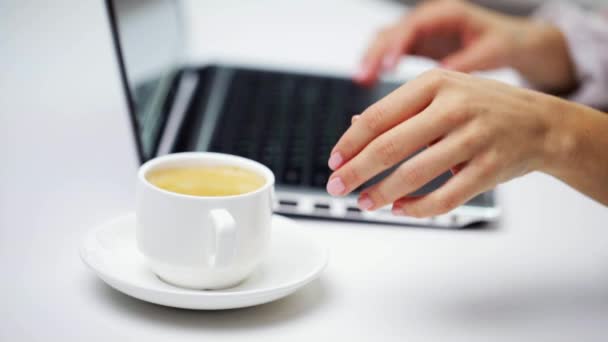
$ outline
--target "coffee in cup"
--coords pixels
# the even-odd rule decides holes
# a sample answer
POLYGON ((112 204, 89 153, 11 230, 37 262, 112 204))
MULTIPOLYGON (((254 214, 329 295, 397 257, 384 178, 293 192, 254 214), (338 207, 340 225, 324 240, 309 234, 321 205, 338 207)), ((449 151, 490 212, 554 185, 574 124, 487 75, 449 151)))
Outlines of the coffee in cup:
POLYGON ((153 159, 141 166, 138 173, 136 209, 137 222, 136 233, 138 248, 145 258, 150 269, 161 279, 176 286, 197 289, 219 289, 236 285, 249 276, 266 256, 270 239, 274 175, 267 167, 252 160, 225 154, 201 152, 171 154, 153 159))
POLYGON ((235 166, 190 166, 188 167, 177 167, 153 170, 146 175, 146 179, 155 186, 168 191, 186 195, 199 196, 233 196, 248 193, 256 190, 263 186, 266 182, 263 176, 251 171, 235 166))

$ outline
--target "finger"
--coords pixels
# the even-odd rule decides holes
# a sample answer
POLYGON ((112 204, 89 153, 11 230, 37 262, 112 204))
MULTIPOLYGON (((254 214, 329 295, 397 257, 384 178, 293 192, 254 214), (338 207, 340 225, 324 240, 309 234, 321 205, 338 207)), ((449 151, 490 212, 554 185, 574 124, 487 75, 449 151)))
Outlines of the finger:
POLYGON ((359 198, 359 203, 362 210, 374 210, 391 203, 417 190, 437 177, 459 164, 471 159, 478 150, 480 146, 471 145, 467 142, 463 143, 467 138, 459 132, 453 132, 444 139, 423 151, 401 165, 392 173, 380 182, 365 190, 361 194, 359 198))
POLYGON ((398 63, 402 55, 408 52, 412 43, 415 38, 416 33, 414 27, 406 27, 403 32, 400 32, 393 40, 389 45, 386 52, 382 62, 382 71, 389 71, 394 70, 398 63))
MULTIPOLYGON (((328 162, 328 167, 333 170, 337 169, 342 163, 341 155, 337 154, 331 154, 329 159, 328 162)), ((351 118, 351 125, 352 125, 359 119, 360 115, 361 114, 356 114, 358 115, 353 115, 351 118)))
MULTIPOLYGON (((462 165, 453 166, 455 167, 450 168, 450 172, 454 175, 460 171, 464 166, 464 164, 460 164, 462 165)), ((435 144, 441 140, 441 137, 437 139, 430 143, 427 147, 429 147, 435 144)))
POLYGON ((416 44, 428 38, 432 38, 437 35, 444 35, 448 34, 460 36, 464 28, 467 18, 465 6, 457 2, 450 3, 444 2, 430 2, 419 7, 412 13, 403 19, 392 44, 386 55, 385 66, 390 66, 394 67, 400 55, 413 53, 415 48, 416 44))
POLYGON ((404 215, 416 217, 427 217, 434 216, 446 213, 465 203, 475 196, 492 188, 493 183, 487 172, 477 163, 469 163, 459 173, 451 178, 442 186, 438 189, 426 195, 418 197, 409 197, 403 198, 395 202, 393 206, 393 213, 397 215, 404 215))
POLYGON ((405 54, 412 54, 417 41, 424 40, 425 36, 424 32, 432 31, 434 28, 444 26, 443 21, 448 18, 443 11, 438 11, 436 6, 430 6, 426 5, 420 7, 416 10, 403 18, 398 26, 396 33, 393 37, 393 41, 389 45, 383 63, 384 70, 391 70, 395 68, 401 56, 405 54))
POLYGON ((390 42, 392 41, 392 36, 394 33, 392 26, 391 28, 384 29, 379 32, 370 46, 367 50, 362 60, 359 71, 353 78, 356 83, 366 85, 370 85, 376 82, 382 69, 382 62, 390 42))
POLYGON ((418 30, 417 21, 414 20, 414 16, 407 16, 399 26, 388 45, 383 61, 383 71, 389 71, 394 69, 398 63, 402 55, 410 52, 418 35, 418 30))
POLYGON ((351 160, 331 175, 328 184, 327 189, 330 194, 336 196, 346 195, 374 176, 400 162, 439 136, 444 135, 449 128, 448 122, 439 115, 444 108, 435 102, 423 112, 400 124, 376 138, 351 160))
POLYGON ((446 68, 466 73, 474 71, 479 71, 491 69, 499 67, 501 63, 498 59, 498 55, 497 51, 500 47, 490 38, 486 38, 472 44, 471 46, 456 52, 444 58, 441 62, 442 66, 446 68))
POLYGON ((448 72, 440 70, 433 70, 405 84, 368 108, 361 114, 356 122, 352 124, 342 136, 332 150, 330 159, 340 161, 329 166, 332 170, 336 170, 347 161, 357 154, 375 138, 401 122, 410 118, 425 109, 431 102, 440 86, 449 77, 448 72))
POLYGON ((435 31, 447 31, 460 33, 468 16, 466 15, 467 7, 458 2, 449 2, 439 1, 428 3, 418 7, 412 12, 406 15, 396 26, 381 32, 367 52, 362 64, 362 68, 355 78, 356 82, 363 84, 372 84, 376 81, 383 70, 391 70, 396 66, 402 54, 411 52, 417 39, 421 36, 423 32, 431 33, 435 31))
POLYGON ((417 25, 416 25, 421 32, 430 33, 438 31, 444 32, 458 30, 464 28, 464 24, 469 20, 470 5, 466 5, 458 1, 446 2, 448 1, 432 1, 420 6, 412 15, 413 19, 409 19, 417 21, 417 25))

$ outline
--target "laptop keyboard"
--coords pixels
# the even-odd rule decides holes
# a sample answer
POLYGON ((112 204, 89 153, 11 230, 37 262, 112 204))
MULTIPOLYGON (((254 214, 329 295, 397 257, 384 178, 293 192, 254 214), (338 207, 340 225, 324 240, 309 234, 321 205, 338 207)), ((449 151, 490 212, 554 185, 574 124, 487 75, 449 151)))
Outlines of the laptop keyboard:
MULTIPOLYGON (((361 87, 346 79, 255 70, 236 69, 230 84, 209 149, 211 151, 238 155, 261 162, 274 172, 277 184, 296 187, 324 189, 330 173, 327 163, 331 150, 344 131, 349 127, 352 115, 361 113, 365 108, 398 87, 398 84, 385 84, 372 88, 361 87)), ((440 186, 451 176, 447 172, 416 191, 416 195, 427 193, 440 186)), ((469 201, 470 205, 489 206, 494 203, 491 191, 479 195, 469 201)), ((364 188, 378 181, 393 170, 387 170, 361 186, 364 188)))
POLYGON ((229 86, 228 91, 210 147, 211 151, 234 154, 256 160, 268 166, 274 172, 278 184, 307 187, 324 188, 330 173, 327 163, 331 149, 350 124, 351 116, 359 113, 372 103, 398 86, 383 85, 383 89, 377 88, 363 88, 346 79, 239 69, 235 73, 229 86))

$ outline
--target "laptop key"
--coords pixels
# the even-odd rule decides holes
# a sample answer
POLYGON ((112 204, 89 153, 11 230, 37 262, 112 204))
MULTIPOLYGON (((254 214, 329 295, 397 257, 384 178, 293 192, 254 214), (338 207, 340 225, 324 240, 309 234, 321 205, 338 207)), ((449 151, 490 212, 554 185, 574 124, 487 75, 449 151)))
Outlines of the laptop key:
POLYGON ((240 69, 235 72, 212 142, 212 150, 222 152, 236 154, 257 160, 266 165, 275 173, 277 184, 323 188, 330 174, 327 163, 331 150, 344 131, 349 127, 351 116, 359 112, 371 103, 372 93, 369 89, 360 87, 348 80, 335 78, 240 69))
POLYGON ((325 187, 328 180, 330 174, 329 170, 317 170, 314 175, 313 180, 313 186, 316 187, 324 188, 325 187))

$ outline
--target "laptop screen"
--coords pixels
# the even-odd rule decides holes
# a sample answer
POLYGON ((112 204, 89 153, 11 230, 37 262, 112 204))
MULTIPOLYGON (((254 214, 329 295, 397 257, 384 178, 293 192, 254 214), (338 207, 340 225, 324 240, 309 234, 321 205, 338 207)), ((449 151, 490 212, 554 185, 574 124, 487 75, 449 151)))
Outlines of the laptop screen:
POLYGON ((183 39, 178 0, 107 0, 107 6, 114 31, 116 46, 126 88, 129 105, 138 141, 141 160, 147 160, 155 155, 159 139, 166 116, 164 104, 170 92, 171 84, 180 64, 183 39))

